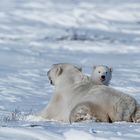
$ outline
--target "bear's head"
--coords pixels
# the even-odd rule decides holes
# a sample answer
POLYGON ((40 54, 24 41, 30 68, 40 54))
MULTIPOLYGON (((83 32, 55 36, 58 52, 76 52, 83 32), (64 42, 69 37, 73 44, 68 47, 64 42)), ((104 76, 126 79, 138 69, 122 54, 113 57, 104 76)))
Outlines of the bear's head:
POLYGON ((54 64, 50 70, 49 70, 47 74, 51 84, 57 86, 57 85, 61 85, 62 87, 66 85, 73 84, 77 82, 83 81, 82 80, 84 76, 82 73, 82 69, 77 66, 73 65, 74 64, 65 63, 61 63, 59 64, 54 64))
POLYGON ((112 77, 112 68, 107 67, 109 66, 102 65, 100 66, 94 66, 93 71, 91 77, 93 81, 97 84, 109 85, 109 83, 112 77))

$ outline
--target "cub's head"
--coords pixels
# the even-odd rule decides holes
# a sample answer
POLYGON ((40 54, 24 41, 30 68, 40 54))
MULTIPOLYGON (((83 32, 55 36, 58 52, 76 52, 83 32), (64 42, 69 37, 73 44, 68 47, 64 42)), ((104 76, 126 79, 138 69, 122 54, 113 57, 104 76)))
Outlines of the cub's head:
POLYGON ((77 66, 71 64, 65 63, 59 63, 61 64, 56 64, 52 65, 52 67, 48 72, 47 74, 51 84, 57 86, 57 85, 61 85, 62 87, 69 84, 74 84, 74 83, 82 81, 83 78, 82 69, 77 66))
POLYGON ((94 66, 93 71, 91 77, 93 81, 97 84, 109 85, 109 83, 112 77, 112 68, 110 68, 107 66, 102 65, 100 66, 94 66))

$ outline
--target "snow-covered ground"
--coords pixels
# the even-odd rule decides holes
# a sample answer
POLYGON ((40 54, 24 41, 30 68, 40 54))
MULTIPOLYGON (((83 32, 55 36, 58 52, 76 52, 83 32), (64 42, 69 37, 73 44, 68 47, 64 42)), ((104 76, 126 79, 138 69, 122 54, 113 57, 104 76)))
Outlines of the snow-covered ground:
POLYGON ((113 76, 111 86, 119 90, 121 90, 134 97, 140 104, 140 0, 58 0, 4 0, 0 2, 0 140, 60 140, 130 140, 140 140, 140 124, 133 123, 119 122, 111 124, 105 123, 85 122, 70 124, 66 124, 58 122, 49 122, 41 120, 32 116, 33 113, 37 112, 47 104, 52 95, 53 89, 47 78, 47 71, 53 63, 66 62, 77 64, 83 67, 84 73, 89 74, 91 73, 93 65, 104 64, 113 67, 113 76))

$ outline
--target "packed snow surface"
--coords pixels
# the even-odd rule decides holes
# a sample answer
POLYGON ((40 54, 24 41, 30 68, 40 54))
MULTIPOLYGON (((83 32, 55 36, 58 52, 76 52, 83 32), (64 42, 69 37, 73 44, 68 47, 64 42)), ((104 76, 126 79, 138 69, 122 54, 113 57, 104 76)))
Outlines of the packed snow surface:
POLYGON ((45 121, 40 118, 34 117, 33 114, 41 110, 43 107, 47 105, 53 93, 54 87, 51 86, 47 78, 47 72, 52 64, 66 62, 76 64, 82 67, 84 73, 89 74, 91 73, 93 65, 107 65, 113 68, 113 76, 110 87, 111 86, 132 96, 140 103, 140 0, 57 0, 3 0, 0 4, 0 140, 73 140, 140 140, 140 124, 124 122, 108 123, 98 123, 90 121, 71 124, 49 121, 45 121))

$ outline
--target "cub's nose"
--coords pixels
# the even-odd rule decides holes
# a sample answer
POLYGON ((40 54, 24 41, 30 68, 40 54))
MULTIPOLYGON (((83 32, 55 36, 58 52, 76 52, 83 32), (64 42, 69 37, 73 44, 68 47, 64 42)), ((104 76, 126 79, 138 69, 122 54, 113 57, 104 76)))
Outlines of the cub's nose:
POLYGON ((100 77, 103 79, 105 79, 105 76, 103 75, 100 77))

